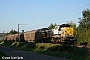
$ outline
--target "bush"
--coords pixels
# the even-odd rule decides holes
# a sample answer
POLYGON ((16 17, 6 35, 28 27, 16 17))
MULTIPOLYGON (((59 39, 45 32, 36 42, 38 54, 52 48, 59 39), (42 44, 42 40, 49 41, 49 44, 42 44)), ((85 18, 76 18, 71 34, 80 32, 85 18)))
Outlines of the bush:
POLYGON ((45 44, 43 43, 37 43, 36 45, 36 49, 42 49, 40 50, 45 49, 45 44))
POLYGON ((17 42, 13 42, 10 46, 16 46, 17 42))
POLYGON ((59 46, 59 44, 55 44, 47 43, 37 43, 36 45, 36 49, 40 49, 43 50, 41 49, 46 50, 52 50, 53 52, 54 48, 58 48, 54 46, 59 46))
POLYGON ((52 45, 52 46, 47 49, 47 50, 54 51, 59 51, 60 47, 60 45, 52 45))
POLYGON ((26 44, 22 42, 17 42, 16 45, 17 47, 21 47, 26 44))
POLYGON ((35 48, 36 46, 35 47, 36 43, 28 43, 27 42, 26 47, 31 48, 35 48))

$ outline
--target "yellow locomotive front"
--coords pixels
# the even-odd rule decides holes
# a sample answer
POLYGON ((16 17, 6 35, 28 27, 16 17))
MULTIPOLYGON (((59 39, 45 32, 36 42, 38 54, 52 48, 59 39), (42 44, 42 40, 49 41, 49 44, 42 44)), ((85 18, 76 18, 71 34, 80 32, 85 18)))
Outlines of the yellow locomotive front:
POLYGON ((77 41, 74 35, 74 31, 72 27, 64 27, 64 33, 65 37, 64 35, 64 41, 68 43, 73 43, 77 41))
POLYGON ((74 36, 74 31, 72 27, 69 27, 71 26, 67 24, 64 24, 60 25, 55 26, 54 30, 53 28, 53 33, 52 40, 53 42, 57 42, 61 43, 61 42, 74 43, 76 40, 74 36))
POLYGON ((64 27, 64 31, 65 29, 64 34, 66 35, 70 35, 70 36, 74 34, 73 28, 71 27, 64 27))

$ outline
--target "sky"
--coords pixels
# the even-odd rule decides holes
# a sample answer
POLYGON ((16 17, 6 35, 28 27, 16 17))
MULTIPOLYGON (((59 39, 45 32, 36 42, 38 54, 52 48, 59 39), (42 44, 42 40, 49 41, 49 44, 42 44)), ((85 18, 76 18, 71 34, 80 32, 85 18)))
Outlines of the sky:
POLYGON ((78 18, 82 18, 82 11, 86 9, 90 9, 90 0, 0 0, 0 33, 2 33, 4 31, 6 33, 10 31, 12 29, 16 30, 17 32, 18 30, 18 24, 20 24, 22 25, 19 25, 20 31, 22 30, 27 31, 36 30, 42 28, 47 27, 52 23, 54 24, 55 23, 59 25, 72 21, 72 22, 76 23, 77 27, 79 25, 78 22, 79 21, 78 18))

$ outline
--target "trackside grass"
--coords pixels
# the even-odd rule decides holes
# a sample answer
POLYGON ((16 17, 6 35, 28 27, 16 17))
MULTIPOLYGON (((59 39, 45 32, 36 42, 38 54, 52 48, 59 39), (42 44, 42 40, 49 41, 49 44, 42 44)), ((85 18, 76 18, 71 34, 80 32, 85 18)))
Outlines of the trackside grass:
POLYGON ((66 44, 62 45, 58 44, 46 43, 29 43, 23 42, 25 43, 21 42, 1 42, 0 45, 12 47, 20 49, 34 52, 44 54, 53 56, 60 57, 72 60, 90 60, 90 49, 89 49, 85 47, 80 48, 75 46, 67 45, 66 44))

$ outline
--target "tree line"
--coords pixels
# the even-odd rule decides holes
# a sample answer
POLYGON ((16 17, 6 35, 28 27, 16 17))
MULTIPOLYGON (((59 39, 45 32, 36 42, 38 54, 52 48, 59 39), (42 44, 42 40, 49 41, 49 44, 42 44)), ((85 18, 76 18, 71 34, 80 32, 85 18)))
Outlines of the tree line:
POLYGON ((4 34, 4 36, 9 35, 15 34, 19 33, 15 30, 13 28, 10 32, 6 33, 1 33, 0 36, 1 38, 4 34))

